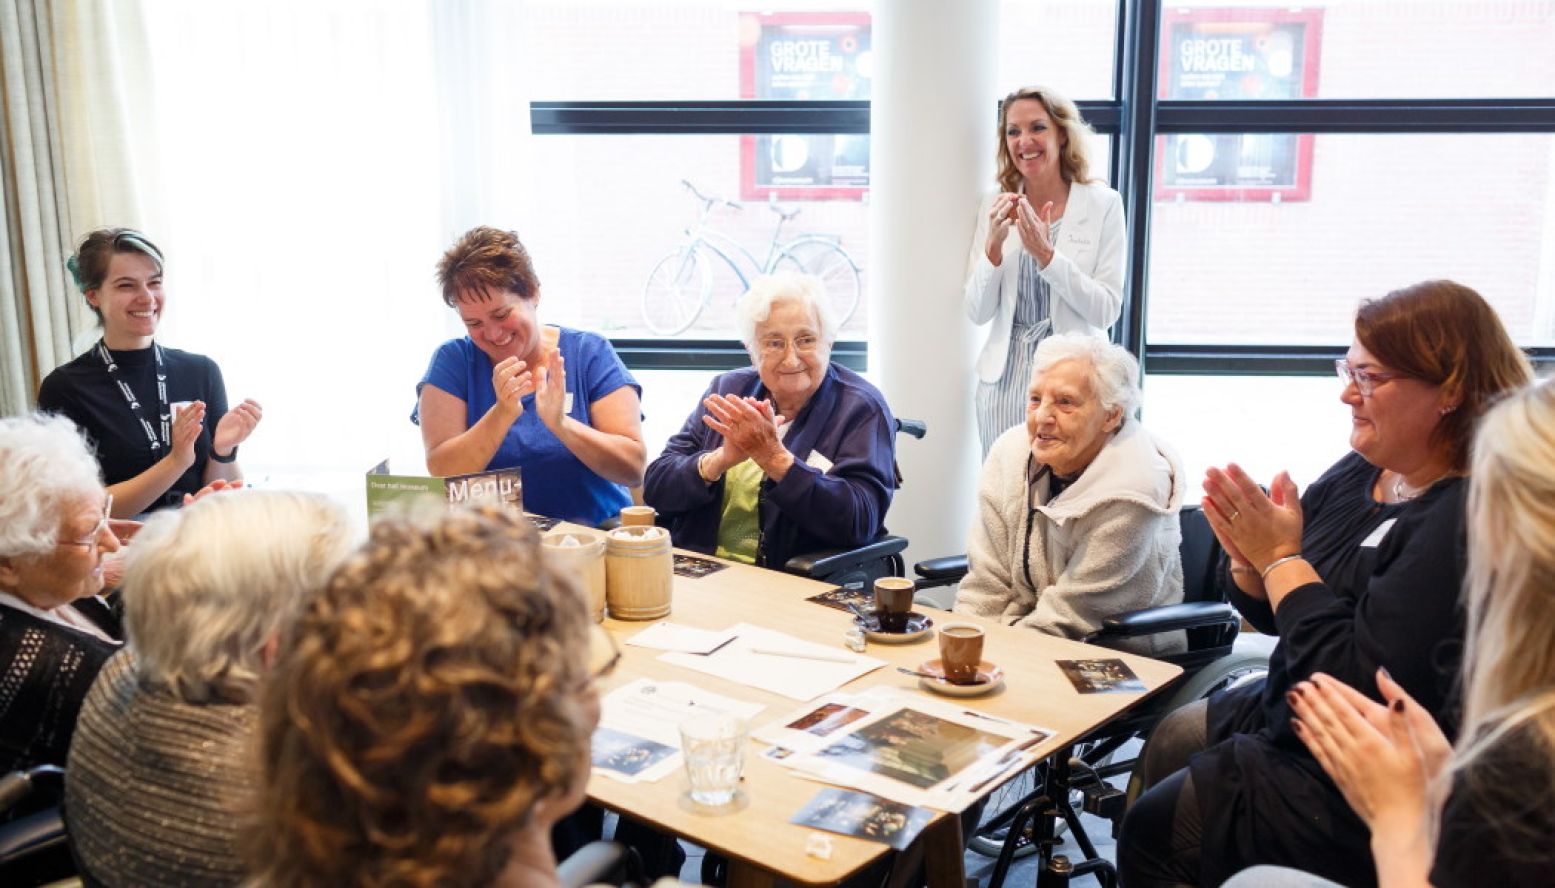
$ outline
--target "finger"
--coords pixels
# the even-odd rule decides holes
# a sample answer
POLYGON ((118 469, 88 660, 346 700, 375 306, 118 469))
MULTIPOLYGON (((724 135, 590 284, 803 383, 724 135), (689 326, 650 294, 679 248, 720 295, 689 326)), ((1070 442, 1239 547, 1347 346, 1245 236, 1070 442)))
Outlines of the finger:
POLYGON ((1041 214, 1041 218, 1044 224, 1050 227, 1052 222, 1054 208, 1055 206, 1052 201, 1048 201, 1043 206, 1041 214))
POLYGON ((1201 499, 1201 510, 1220 544, 1229 551, 1233 548, 1231 541, 1231 532, 1229 522, 1225 515, 1211 498, 1207 496, 1201 499))
POLYGON ((1224 518, 1226 527, 1229 531, 1234 523, 1233 516, 1240 517, 1244 504, 1239 498, 1237 490, 1222 470, 1212 467, 1207 470, 1203 486, 1206 496, 1224 518))
POLYGON ((1283 470, 1276 475, 1271 484, 1271 500, 1277 505, 1288 508, 1294 508, 1299 512, 1299 493, 1288 472, 1283 470))
POLYGON ((710 416, 704 415, 703 420, 706 425, 713 430, 721 435, 726 439, 730 439, 734 430, 729 426, 716 420, 710 416))
POLYGON ((1230 484, 1234 485, 1235 490, 1246 503, 1255 506, 1268 502, 1268 497, 1254 480, 1236 463, 1229 463, 1224 474, 1230 484))

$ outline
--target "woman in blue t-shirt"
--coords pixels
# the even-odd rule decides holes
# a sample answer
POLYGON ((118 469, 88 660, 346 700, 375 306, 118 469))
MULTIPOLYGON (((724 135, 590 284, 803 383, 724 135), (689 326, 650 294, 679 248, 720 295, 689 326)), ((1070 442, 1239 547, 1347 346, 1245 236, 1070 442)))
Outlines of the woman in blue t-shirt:
POLYGON ((640 426, 640 387, 605 339, 594 333, 539 325, 540 284, 528 253, 515 234, 483 226, 470 230, 444 255, 437 268, 444 301, 458 311, 468 335, 440 345, 418 387, 419 401, 412 419, 421 425, 429 472, 443 477, 500 468, 521 467, 525 510, 547 516, 596 525, 632 502, 625 486, 641 485, 647 459, 640 426))

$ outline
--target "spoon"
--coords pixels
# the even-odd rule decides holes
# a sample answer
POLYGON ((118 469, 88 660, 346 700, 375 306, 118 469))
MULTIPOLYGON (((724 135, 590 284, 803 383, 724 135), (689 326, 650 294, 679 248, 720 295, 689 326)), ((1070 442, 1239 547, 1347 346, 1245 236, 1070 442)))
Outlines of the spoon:
POLYGON ((945 681, 944 676, 920 671, 898 666, 897 671, 903 674, 930 679, 936 681, 945 681))

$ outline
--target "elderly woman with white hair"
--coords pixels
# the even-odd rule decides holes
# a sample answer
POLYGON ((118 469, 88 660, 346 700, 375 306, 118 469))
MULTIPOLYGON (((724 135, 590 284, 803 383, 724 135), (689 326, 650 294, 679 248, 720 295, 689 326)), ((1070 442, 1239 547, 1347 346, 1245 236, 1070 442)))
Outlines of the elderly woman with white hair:
POLYGON ((247 876, 237 837, 257 779, 258 688, 285 631, 303 605, 348 554, 354 534, 344 510, 320 495, 283 491, 245 491, 203 499, 182 510, 157 513, 136 537, 122 590, 129 647, 106 664, 82 707, 66 773, 66 820, 80 864, 97 882, 164 886, 238 884, 247 876))
POLYGON ((75 425, 68 419, 39 414, 0 419, 0 712, 0 773, 44 764, 63 765, 82 701, 101 667, 122 645, 120 623, 102 599, 104 555, 117 551, 120 544, 107 524, 112 501, 101 483, 97 462, 75 425))
MULTIPOLYGON (((1036 350, 1024 425, 1009 429, 996 440, 984 465, 979 488, 980 512, 968 542, 969 572, 960 585, 953 610, 1077 639, 1097 630, 1107 617, 1138 609, 1179 602, 1183 598, 1178 514, 1185 492, 1182 463, 1172 448, 1146 431, 1134 416, 1139 399, 1137 362, 1125 349, 1084 333, 1068 333, 1042 340, 1036 350)), ((1130 640, 1119 645, 1147 656, 1182 651, 1186 641, 1180 632, 1130 640)))
POLYGON ((894 445, 895 421, 880 391, 857 374, 829 360, 837 326, 818 278, 789 273, 759 278, 737 304, 741 334, 754 366, 718 375, 686 423, 647 470, 644 500, 656 508, 679 546, 733 560, 781 569, 791 556, 820 549, 860 546, 879 536, 895 488, 894 445))

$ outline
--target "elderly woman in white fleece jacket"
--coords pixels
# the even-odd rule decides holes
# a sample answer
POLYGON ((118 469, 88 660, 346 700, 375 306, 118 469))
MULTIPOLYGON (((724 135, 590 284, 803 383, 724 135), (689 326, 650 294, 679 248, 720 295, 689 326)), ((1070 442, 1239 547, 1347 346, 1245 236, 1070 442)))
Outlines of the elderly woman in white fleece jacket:
MULTIPOLYGON (((1043 339, 1036 350, 1025 423, 1003 433, 993 445, 981 473, 979 514, 968 541, 969 572, 958 589, 954 610, 1077 640, 1096 630, 1107 617, 1142 608, 1182 601, 1179 512, 1185 492, 1182 465, 1174 450, 1144 429, 1134 415, 1139 398, 1137 361, 1123 348, 1081 332, 1043 339)), ((1138 654, 1158 655, 1181 651, 1186 645, 1182 632, 1132 639, 1119 645, 1138 654)))

